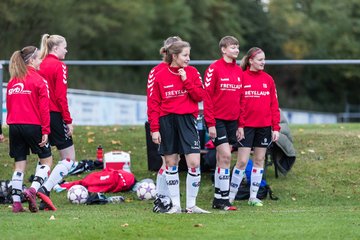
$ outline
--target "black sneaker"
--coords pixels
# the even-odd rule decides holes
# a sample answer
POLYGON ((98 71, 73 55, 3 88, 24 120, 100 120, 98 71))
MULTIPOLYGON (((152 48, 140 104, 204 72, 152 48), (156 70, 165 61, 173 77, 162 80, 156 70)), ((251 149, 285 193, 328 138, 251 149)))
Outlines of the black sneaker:
POLYGON ((50 198, 50 193, 45 187, 41 187, 38 191, 37 194, 38 196, 41 200, 39 206, 39 210, 44 210, 48 211, 49 210, 56 211, 56 209, 52 202, 50 198), (43 201, 46 200, 47 202, 43 201))
POLYGON ((218 209, 226 211, 233 211, 237 210, 237 207, 234 206, 230 204, 229 200, 227 199, 220 199, 214 198, 212 207, 215 209, 218 209))

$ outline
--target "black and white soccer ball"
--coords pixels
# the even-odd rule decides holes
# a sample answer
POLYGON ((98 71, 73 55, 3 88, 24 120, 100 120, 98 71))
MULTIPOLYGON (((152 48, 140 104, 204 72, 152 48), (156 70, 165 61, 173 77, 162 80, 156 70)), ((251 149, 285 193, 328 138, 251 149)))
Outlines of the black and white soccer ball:
POLYGON ((70 202, 74 204, 82 204, 86 203, 87 200, 89 195, 88 191, 84 186, 80 185, 74 185, 68 190, 67 197, 70 202))
POLYGON ((154 202, 153 212, 158 213, 164 213, 169 211, 173 206, 172 202, 170 197, 161 195, 160 195, 158 196, 157 196, 154 202))

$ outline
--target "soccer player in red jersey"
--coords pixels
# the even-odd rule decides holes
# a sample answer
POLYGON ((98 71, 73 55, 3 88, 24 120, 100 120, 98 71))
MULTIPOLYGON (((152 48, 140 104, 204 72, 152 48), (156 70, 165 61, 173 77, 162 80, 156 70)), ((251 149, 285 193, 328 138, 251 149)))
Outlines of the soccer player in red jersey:
MULTIPOLYGON (((252 148, 254 149, 253 160, 254 164, 251 173, 250 197, 248 203, 250 206, 263 206, 263 203, 257 198, 257 194, 262 178, 264 167, 264 162, 267 149, 272 143, 278 140, 280 128, 280 113, 275 84, 273 78, 264 71, 265 61, 265 54, 263 50, 253 46, 242 59, 241 66, 244 71, 243 83, 243 87, 241 92, 239 126, 237 133, 238 141, 239 139, 238 159, 232 175, 231 185, 239 186, 244 176, 236 173, 243 171, 246 167, 252 148)), ((234 200, 237 189, 231 189, 230 198, 234 200)))
POLYGON ((152 135, 152 139, 155 144, 159 144, 159 153, 165 156, 166 168, 165 175, 170 197, 174 206, 167 213, 171 214, 176 213, 181 213, 178 165, 178 154, 185 154, 188 167, 188 172, 186 182, 186 213, 208 213, 208 212, 196 206, 196 199, 200 184, 200 144, 198 132, 196 128, 196 119, 199 112, 198 103, 202 101, 206 93, 202 85, 201 77, 196 68, 189 66, 190 56, 190 43, 183 41, 177 41, 165 49, 166 54, 165 59, 168 66, 160 71, 155 75, 154 84, 151 100, 150 108, 148 114, 152 135))
POLYGON ((38 155, 40 161, 30 188, 24 190, 24 196, 29 202, 29 210, 36 213, 38 210, 36 203, 36 193, 48 176, 52 162, 52 157, 51 148, 48 142, 48 136, 50 132, 49 99, 49 95, 48 86, 46 80, 37 73, 37 70, 41 61, 39 57, 39 52, 37 47, 29 46, 14 52, 10 60, 9 70, 10 72, 10 80, 7 86, 6 98, 7 116, 7 123, 9 126, 9 139, 10 157, 14 158, 15 162, 15 170, 12 177, 12 192, 13 206, 12 211, 16 213, 24 211, 21 202, 21 197, 23 186, 24 171, 26 170, 27 156, 31 152, 38 155))
POLYGON ((206 91, 208 95, 204 102, 204 115, 206 124, 208 128, 209 136, 213 141, 216 148, 216 158, 217 160, 214 177, 214 184, 215 190, 212 208, 228 211, 238 209, 230 204, 229 199, 230 168, 231 160, 231 145, 237 144, 236 133, 238 126, 237 122, 239 117, 240 109, 240 94, 242 83, 242 69, 235 63, 239 53, 239 42, 234 36, 225 36, 220 40, 219 45, 222 57, 210 65, 205 72, 204 81, 206 91))
MULTIPOLYGON (((51 132, 49 136, 49 141, 52 146, 56 146, 60 154, 61 159, 52 171, 48 179, 39 190, 38 194, 45 196, 49 196, 51 189, 62 180, 75 165, 75 150, 72 137, 73 131, 72 119, 69 110, 67 95, 68 70, 66 65, 62 61, 67 53, 67 43, 64 37, 59 35, 55 35, 43 34, 41 41, 41 56, 42 61, 39 72, 48 82, 50 98, 50 124, 51 132)), ((42 203, 40 205, 40 211, 47 208, 52 209, 42 203)))
MULTIPOLYGON (((168 67, 168 64, 165 62, 166 50, 169 46, 175 42, 183 40, 179 37, 177 36, 173 36, 168 38, 164 41, 163 45, 160 49, 160 53, 163 57, 161 63, 156 66, 152 68, 148 75, 147 88, 147 94, 148 114, 150 109, 152 109, 151 103, 152 103, 151 99, 153 92, 155 76, 157 73, 163 69, 168 67)), ((159 203, 161 203, 161 198, 169 195, 167 186, 166 181, 165 173, 166 165, 165 160, 163 156, 161 156, 162 160, 162 164, 157 174, 156 185, 156 190, 157 196, 154 202, 154 210, 159 208, 158 207, 159 203)))

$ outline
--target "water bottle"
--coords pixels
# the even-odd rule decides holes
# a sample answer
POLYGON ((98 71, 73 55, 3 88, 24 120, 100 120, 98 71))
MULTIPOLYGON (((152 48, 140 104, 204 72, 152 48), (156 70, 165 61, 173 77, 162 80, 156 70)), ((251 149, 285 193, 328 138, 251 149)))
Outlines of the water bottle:
POLYGON ((103 161, 103 149, 101 145, 99 145, 97 149, 96 159, 101 162, 103 161))
POLYGON ((203 130, 203 116, 199 115, 197 119, 197 126, 196 126, 198 131, 203 130))

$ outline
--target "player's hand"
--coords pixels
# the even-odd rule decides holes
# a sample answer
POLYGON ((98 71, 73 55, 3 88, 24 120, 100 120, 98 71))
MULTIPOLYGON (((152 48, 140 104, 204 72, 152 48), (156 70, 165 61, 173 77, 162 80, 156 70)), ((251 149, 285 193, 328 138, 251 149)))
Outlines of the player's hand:
POLYGON ((67 124, 67 129, 68 131, 67 132, 68 136, 72 136, 73 134, 74 128, 72 124, 67 124))
POLYGON ((44 147, 48 142, 48 135, 47 134, 43 134, 42 137, 42 139, 40 143, 39 144, 40 147, 44 147))
POLYGON ((236 136, 238 141, 240 141, 245 138, 244 133, 244 128, 238 128, 236 132, 236 136))
POLYGON ((160 132, 156 131, 158 132, 154 132, 150 135, 152 136, 152 141, 156 144, 160 144, 161 142, 161 137, 160 132))
POLYGON ((272 141, 274 142, 278 141, 279 137, 279 131, 273 131, 272 134, 272 141))
POLYGON ((208 131, 210 139, 215 140, 215 139, 217 136, 216 127, 214 126, 210 127, 209 126, 208 131))
POLYGON ((182 80, 183 81, 185 81, 187 78, 186 73, 184 69, 185 68, 181 68, 178 70, 178 74, 179 73, 182 80))
POLYGON ((4 142, 5 138, 3 134, 0 134, 0 142, 4 142))

